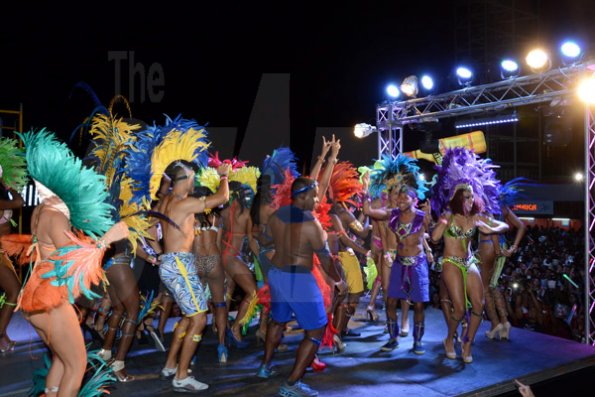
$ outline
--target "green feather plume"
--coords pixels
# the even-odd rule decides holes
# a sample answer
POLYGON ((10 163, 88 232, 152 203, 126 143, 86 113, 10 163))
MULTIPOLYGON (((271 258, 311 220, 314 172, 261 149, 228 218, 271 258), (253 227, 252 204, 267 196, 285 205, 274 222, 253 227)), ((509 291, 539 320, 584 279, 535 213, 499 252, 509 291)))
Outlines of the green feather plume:
POLYGON ((75 157, 66 144, 58 142, 54 134, 45 128, 37 132, 31 131, 19 135, 25 144, 27 167, 30 175, 57 195, 67 206, 70 212, 72 226, 95 238, 102 236, 113 224, 111 213, 113 207, 107 203, 108 194, 105 189, 105 178, 83 165, 81 160, 75 157))
POLYGON ((2 168, 2 179, 7 186, 19 192, 26 186, 28 181, 24 149, 18 148, 16 140, 7 138, 0 138, 0 165, 2 168))

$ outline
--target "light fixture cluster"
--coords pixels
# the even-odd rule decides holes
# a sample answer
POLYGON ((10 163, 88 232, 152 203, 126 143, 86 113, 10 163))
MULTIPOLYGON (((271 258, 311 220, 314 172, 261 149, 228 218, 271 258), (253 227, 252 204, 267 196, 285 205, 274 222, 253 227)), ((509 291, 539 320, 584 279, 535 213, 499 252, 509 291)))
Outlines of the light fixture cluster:
MULTIPOLYGON (((435 83, 432 77, 426 74, 419 78, 414 75, 407 76, 400 85, 392 83, 387 86, 386 91, 389 99, 396 99, 403 95, 409 98, 416 98, 421 88, 425 94, 429 94, 435 87, 435 83)), ((528 52, 525 58, 525 63, 532 73, 541 73, 550 69, 552 65, 551 57, 547 50, 540 48, 535 48, 528 52)), ((568 40, 562 43, 559 49, 561 62, 566 66, 575 64, 582 59, 584 52, 580 45, 576 41, 568 40)), ((500 63, 500 75, 502 79, 508 79, 518 77, 521 72, 521 67, 518 61, 512 58, 505 58, 500 63)), ((455 70, 457 81, 461 87, 467 87, 471 85, 474 79, 474 70, 468 65, 459 65, 455 70)))

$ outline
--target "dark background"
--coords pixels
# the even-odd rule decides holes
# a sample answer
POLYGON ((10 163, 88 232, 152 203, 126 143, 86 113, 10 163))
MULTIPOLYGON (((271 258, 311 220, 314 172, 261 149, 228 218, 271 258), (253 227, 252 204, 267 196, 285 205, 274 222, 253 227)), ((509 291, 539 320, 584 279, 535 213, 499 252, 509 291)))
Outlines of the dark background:
MULTIPOLYGON (((358 141, 351 132, 355 122, 375 123, 375 105, 384 100, 384 88, 389 81, 399 82, 407 75, 430 71, 437 81, 437 93, 457 89, 452 73, 458 61, 469 60, 479 73, 477 83, 496 81, 497 61, 506 54, 522 59, 531 44, 540 43, 554 53, 564 37, 578 37, 588 49, 593 37, 595 11, 590 1, 458 1, 435 2, 392 2, 385 5, 345 4, 306 6, 296 2, 266 6, 246 3, 206 6, 198 2, 163 2, 156 6, 98 2, 72 7, 56 3, 3 5, 0 27, 0 109, 15 109, 23 104, 25 129, 47 127, 66 139, 94 107, 90 97, 73 86, 84 80, 106 106, 120 85, 121 93, 130 99, 133 117, 149 122, 163 123, 163 114, 179 115, 208 124, 215 147, 227 158, 233 153, 260 165, 263 156, 282 144, 290 144, 306 167, 320 146, 320 135, 335 132, 343 141, 341 157, 357 164, 368 163, 377 156, 376 135, 358 141), (163 72, 163 83, 157 87, 162 97, 155 101, 148 96, 146 77, 153 64, 163 72), (116 50, 129 56, 119 67, 119 80, 112 56, 116 50), (139 69, 145 70, 145 81, 141 82, 139 69), (511 13, 505 10, 510 6, 516 9, 511 13), (134 67, 138 72, 129 78, 134 67)), ((552 162, 572 158, 567 167, 581 167, 580 112, 573 139, 552 149, 552 162)), ((405 149, 416 149, 422 133, 406 130, 405 149)), ((447 122, 439 133, 455 135, 447 122)), ((86 146, 78 137, 72 146, 86 146)), ((13 122, 4 116, 6 126, 13 122)), ((526 129, 536 128, 528 122, 526 129)))

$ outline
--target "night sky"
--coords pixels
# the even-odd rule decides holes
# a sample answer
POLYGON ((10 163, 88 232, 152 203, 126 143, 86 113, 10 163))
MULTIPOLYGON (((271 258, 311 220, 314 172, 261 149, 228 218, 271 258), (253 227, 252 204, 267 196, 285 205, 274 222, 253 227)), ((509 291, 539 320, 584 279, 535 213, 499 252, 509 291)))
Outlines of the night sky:
MULTIPOLYGON (((384 99, 384 86, 392 80, 398 83, 407 75, 428 71, 436 75, 439 93, 456 88, 451 74, 455 66, 454 3, 446 1, 430 6, 428 2, 396 2, 384 7, 365 4, 307 7, 294 2, 289 5, 255 6, 253 2, 236 5, 207 6, 169 1, 157 8, 143 4, 135 7, 97 2, 68 12, 74 12, 78 18, 67 17, 55 2, 42 5, 20 5, 18 10, 3 10, 0 25, 0 50, 2 66, 0 77, 0 108, 15 109, 22 103, 25 111, 25 129, 47 127, 65 139, 94 107, 88 94, 72 88, 79 82, 87 83, 105 106, 118 90, 130 100, 133 117, 149 123, 163 123, 163 113, 172 116, 179 114, 207 125, 215 147, 227 158, 233 153, 256 164, 277 146, 290 144, 304 164, 308 164, 321 142, 320 134, 338 133, 343 143, 342 159, 349 159, 357 164, 371 161, 377 154, 376 135, 357 141, 351 133, 354 124, 360 122, 375 123, 375 106, 384 99)), ((542 17, 533 37, 553 48, 566 35, 578 36, 588 43, 593 41, 594 6, 588 1, 567 1, 563 10, 557 1, 534 1, 535 9, 542 17)), ((415 148, 419 134, 406 135, 406 147, 415 148)), ((511 50, 523 55, 524 48, 511 50)))

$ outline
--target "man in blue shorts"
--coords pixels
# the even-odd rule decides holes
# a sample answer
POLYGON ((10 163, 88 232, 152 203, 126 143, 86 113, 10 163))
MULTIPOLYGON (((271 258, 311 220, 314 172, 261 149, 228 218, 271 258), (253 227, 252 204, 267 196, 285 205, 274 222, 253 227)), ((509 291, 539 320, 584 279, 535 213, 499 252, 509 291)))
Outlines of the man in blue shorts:
POLYGON ((313 266, 313 254, 316 253, 322 264, 322 268, 334 282, 341 293, 345 293, 347 288, 342 276, 342 270, 333 263, 324 236, 323 229, 311 212, 317 203, 318 187, 315 180, 299 176, 292 185, 292 204, 281 208, 270 217, 269 225, 276 249, 268 275, 271 298, 271 321, 268 327, 263 361, 257 375, 262 378, 269 378, 275 373, 270 366, 274 350, 279 343, 286 323, 290 321, 293 313, 305 333, 304 338, 297 349, 295 365, 285 383, 281 386, 279 394, 284 397, 305 396, 315 396, 319 394, 300 381, 308 365, 313 359, 321 342, 327 322, 327 316, 321 292, 311 271, 313 266))

